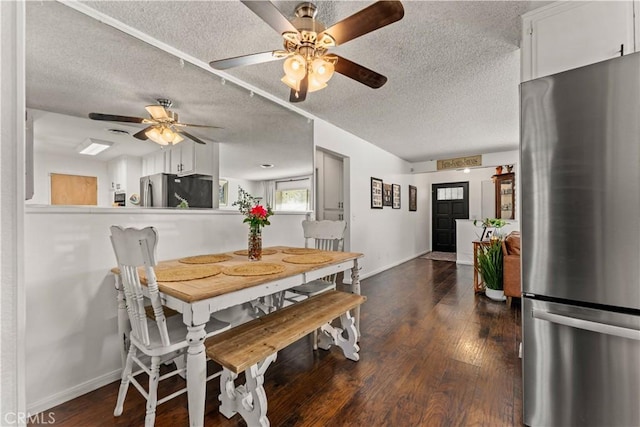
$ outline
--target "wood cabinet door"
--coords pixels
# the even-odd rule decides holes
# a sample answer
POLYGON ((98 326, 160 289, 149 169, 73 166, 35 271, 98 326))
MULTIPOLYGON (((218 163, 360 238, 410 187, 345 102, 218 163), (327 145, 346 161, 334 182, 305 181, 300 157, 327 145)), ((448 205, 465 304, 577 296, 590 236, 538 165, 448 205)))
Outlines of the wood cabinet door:
POLYGON ((496 218, 503 219, 515 219, 515 173, 508 173, 506 174, 496 175, 494 178, 495 182, 496 218))

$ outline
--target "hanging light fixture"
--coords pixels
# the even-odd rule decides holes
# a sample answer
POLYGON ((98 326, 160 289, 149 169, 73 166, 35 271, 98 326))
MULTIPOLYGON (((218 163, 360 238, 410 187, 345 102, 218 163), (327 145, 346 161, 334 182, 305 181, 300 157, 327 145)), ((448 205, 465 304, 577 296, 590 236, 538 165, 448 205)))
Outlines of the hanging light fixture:
POLYGON ((175 132, 168 126, 155 126, 145 132, 145 135, 154 142, 163 145, 174 145, 184 140, 182 136, 175 132))
POLYGON ((307 73, 307 62, 303 56, 299 54, 296 54, 291 56, 284 61, 283 68, 285 75, 281 81, 291 88, 297 91, 300 90, 300 83, 304 78, 307 73))
POLYGON ((327 87, 327 83, 332 77, 335 71, 335 67, 333 62, 327 60, 323 57, 313 57, 308 60, 298 53, 286 59, 283 66, 285 76, 280 80, 292 89, 296 91, 300 90, 301 81, 307 76, 308 80, 307 92, 314 92, 327 87))

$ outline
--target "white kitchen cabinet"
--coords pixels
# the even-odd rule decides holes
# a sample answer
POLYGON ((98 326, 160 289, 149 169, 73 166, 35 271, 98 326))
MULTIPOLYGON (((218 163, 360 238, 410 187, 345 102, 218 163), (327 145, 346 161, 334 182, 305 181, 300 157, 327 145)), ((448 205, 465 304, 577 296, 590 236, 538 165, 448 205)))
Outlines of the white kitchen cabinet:
POLYGON ((142 164, 142 175, 144 176, 151 175, 159 173, 170 173, 169 156, 170 158, 169 150, 165 149, 162 149, 147 155, 143 157, 142 164))
POLYGON ((109 187, 110 191, 121 193, 126 193, 128 197, 133 194, 139 192, 139 182, 142 171, 143 162, 141 158, 137 157, 122 156, 111 160, 107 163, 107 169, 109 180, 109 187))
POLYGON ((107 163, 107 169, 109 180, 109 187, 110 191, 126 192, 127 171, 126 166, 126 157, 122 156, 115 159, 111 160, 107 163))
POLYGON ((213 144, 200 144, 186 140, 170 148, 170 173, 181 175, 199 174, 208 175, 214 175, 215 170, 214 161, 214 153, 213 144))
POLYGON ((607 2, 598 1, 594 2, 556 2, 523 15, 521 54, 521 72, 522 82, 613 58, 621 55, 636 52, 634 6, 639 4, 633 1, 621 1, 607 2))

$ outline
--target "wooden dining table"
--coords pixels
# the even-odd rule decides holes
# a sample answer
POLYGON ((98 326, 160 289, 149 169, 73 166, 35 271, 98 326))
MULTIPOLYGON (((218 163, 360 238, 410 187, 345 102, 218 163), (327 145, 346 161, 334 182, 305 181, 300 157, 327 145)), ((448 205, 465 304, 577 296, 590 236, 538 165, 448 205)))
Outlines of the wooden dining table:
MULTIPOLYGON (((273 274, 254 276, 235 276, 224 274, 224 269, 249 262, 246 255, 238 255, 232 252, 226 253, 232 258, 215 264, 223 269, 222 273, 196 280, 164 282, 158 281, 163 305, 182 314, 183 321, 187 327, 186 339, 189 344, 186 360, 187 370, 187 387, 189 418, 191 426, 203 426, 206 389, 206 381, 205 326, 212 314, 227 308, 276 294, 307 282, 351 269, 350 292, 360 294, 359 266, 357 261, 364 256, 360 253, 328 251, 316 252, 332 259, 316 264, 296 264, 283 261, 285 257, 293 256, 282 251, 293 248, 281 246, 276 246, 262 256, 262 260, 253 262, 274 263, 284 266, 284 271, 273 274)), ((118 270, 113 268, 116 278, 116 287, 118 291, 118 327, 122 338, 128 321, 122 288, 119 282, 118 270)), ((176 259, 158 262, 157 269, 187 266, 176 259)), ((358 334, 360 330, 359 307, 353 313, 358 334)))

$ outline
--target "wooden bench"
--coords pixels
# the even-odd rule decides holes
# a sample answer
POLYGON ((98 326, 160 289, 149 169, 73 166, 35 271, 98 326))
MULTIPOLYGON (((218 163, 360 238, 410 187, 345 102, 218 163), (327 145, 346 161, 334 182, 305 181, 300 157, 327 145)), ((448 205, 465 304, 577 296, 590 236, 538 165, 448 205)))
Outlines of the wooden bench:
POLYGON ((238 412, 249 426, 270 426, 266 416, 267 400, 263 386, 264 374, 269 366, 276 358, 277 352, 315 330, 320 329, 319 347, 328 350, 332 344, 340 347, 347 358, 354 361, 359 361, 357 341, 358 337, 354 321, 349 312, 364 302, 366 297, 359 295, 336 291, 328 291, 279 310, 207 339, 205 343, 207 356, 224 367, 220 380, 220 412, 229 419, 238 412), (241 371, 245 371, 245 384, 236 386, 235 380, 241 371), (340 317, 342 329, 331 326, 329 322, 340 317), (346 330, 346 339, 342 334, 346 330))

